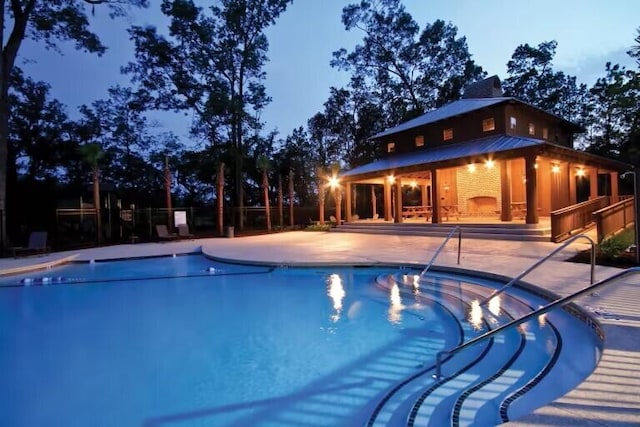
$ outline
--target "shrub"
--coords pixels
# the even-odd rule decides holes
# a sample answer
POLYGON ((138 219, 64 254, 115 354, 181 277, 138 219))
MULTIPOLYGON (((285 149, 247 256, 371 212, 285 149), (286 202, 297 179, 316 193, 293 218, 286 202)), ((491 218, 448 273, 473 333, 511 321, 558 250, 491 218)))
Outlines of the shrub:
POLYGON ((625 250, 629 245, 628 240, 625 235, 620 234, 608 238, 603 241, 598 245, 598 249, 601 254, 605 257, 609 259, 614 259, 620 256, 625 250))

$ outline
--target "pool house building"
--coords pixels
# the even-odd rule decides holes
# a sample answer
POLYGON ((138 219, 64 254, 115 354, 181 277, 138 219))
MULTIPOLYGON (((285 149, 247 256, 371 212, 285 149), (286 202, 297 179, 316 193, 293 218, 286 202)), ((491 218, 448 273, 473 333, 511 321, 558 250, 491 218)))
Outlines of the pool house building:
POLYGON ((512 97, 503 97, 499 77, 494 76, 468 86, 462 99, 453 102, 377 134, 371 138, 378 142, 381 153, 379 160, 348 170, 340 176, 345 193, 345 219, 348 224, 358 212, 352 212, 352 193, 355 186, 377 186, 377 192, 382 187, 381 213, 373 198, 370 218, 392 223, 415 222, 435 224, 446 222, 521 224, 538 225, 543 217, 546 223, 556 227, 555 235, 565 235, 573 231, 563 229, 575 227, 576 216, 590 216, 594 212, 619 201, 618 174, 630 168, 627 164, 574 149, 574 135, 584 130, 578 125, 512 97))

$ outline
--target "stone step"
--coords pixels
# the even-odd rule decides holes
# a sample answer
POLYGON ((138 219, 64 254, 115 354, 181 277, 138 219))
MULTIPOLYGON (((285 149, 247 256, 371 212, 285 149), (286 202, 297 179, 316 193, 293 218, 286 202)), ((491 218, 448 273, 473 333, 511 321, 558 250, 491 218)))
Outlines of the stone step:
MULTIPOLYGON (((539 227, 522 224, 514 224, 501 227, 494 224, 470 224, 468 225, 460 225, 463 238, 493 239, 498 240, 531 241, 549 242, 551 239, 551 232, 550 228, 539 227)), ((330 232, 345 232, 371 234, 398 235, 426 236, 435 237, 446 237, 454 226, 450 225, 437 224, 421 225, 401 223, 397 224, 374 223, 368 224, 347 223, 338 227, 332 228, 330 232)))

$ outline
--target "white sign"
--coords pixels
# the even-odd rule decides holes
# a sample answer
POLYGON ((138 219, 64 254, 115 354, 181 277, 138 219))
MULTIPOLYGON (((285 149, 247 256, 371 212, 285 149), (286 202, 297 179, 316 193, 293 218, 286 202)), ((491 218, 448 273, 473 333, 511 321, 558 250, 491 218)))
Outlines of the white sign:
POLYGON ((187 223, 186 211, 174 211, 174 223, 175 227, 176 227, 180 225, 186 225, 187 223))

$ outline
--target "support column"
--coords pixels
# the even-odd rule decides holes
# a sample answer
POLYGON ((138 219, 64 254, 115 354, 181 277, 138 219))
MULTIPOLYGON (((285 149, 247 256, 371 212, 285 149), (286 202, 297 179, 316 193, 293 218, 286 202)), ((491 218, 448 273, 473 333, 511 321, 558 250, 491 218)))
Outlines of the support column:
POLYGON ((619 201, 619 179, 618 172, 614 171, 615 172, 610 172, 611 186, 611 198, 610 203, 615 203, 619 201))
POLYGON ((511 168, 508 160, 503 160, 499 162, 500 169, 501 201, 501 221, 512 221, 511 202, 511 168))
POLYGON ((373 184, 370 186, 371 190, 371 194, 372 212, 372 219, 377 219, 377 201, 374 184, 373 186, 373 184))
POLYGON ((592 200, 598 197, 598 172, 597 168, 591 168, 589 171, 590 193, 589 199, 592 200))
POLYGON ((384 193, 383 191, 384 199, 384 221, 392 221, 392 212, 391 208, 392 204, 391 199, 391 185, 387 177, 385 177, 384 182, 384 193))
POLYGON ((539 224, 538 212, 537 191, 537 171, 535 167, 537 156, 533 155, 525 157, 526 194, 526 224, 539 224))
POLYGON ((401 178, 397 176, 395 183, 395 204, 394 223, 403 223, 402 211, 403 207, 402 196, 402 187, 401 178))
POLYGON ((421 185, 421 206, 427 206, 429 203, 428 198, 427 185, 425 184, 426 185, 421 185))
POLYGON ((351 183, 345 183, 345 221, 349 223, 352 219, 352 188, 351 183))
POLYGON ((574 171, 573 163, 568 163, 568 170, 569 192, 569 201, 571 205, 576 204, 577 200, 576 179, 577 175, 574 171))
POLYGON ((430 169, 431 177, 431 194, 432 200, 431 204, 432 208, 432 223, 440 223, 441 219, 440 206, 441 208, 440 193, 438 187, 437 169, 430 169))

